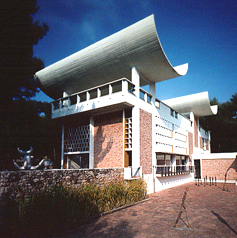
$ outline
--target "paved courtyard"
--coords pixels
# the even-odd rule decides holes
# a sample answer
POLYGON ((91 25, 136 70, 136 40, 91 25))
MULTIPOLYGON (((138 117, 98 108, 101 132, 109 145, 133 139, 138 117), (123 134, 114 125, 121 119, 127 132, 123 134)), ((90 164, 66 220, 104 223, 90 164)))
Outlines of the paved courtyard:
POLYGON ((193 182, 187 184, 168 189, 151 195, 149 200, 130 207, 128 207, 92 220, 86 224, 81 225, 57 236, 58 237, 135 237, 203 237, 229 237, 237 237, 237 187, 233 184, 227 184, 228 191, 222 191, 223 184, 217 184, 217 186, 203 185, 198 186, 193 182), (187 220, 184 212, 182 213, 177 225, 182 230, 176 230, 172 229, 178 214, 182 200, 186 187, 189 187, 185 203, 190 224, 194 229, 187 229, 187 220))

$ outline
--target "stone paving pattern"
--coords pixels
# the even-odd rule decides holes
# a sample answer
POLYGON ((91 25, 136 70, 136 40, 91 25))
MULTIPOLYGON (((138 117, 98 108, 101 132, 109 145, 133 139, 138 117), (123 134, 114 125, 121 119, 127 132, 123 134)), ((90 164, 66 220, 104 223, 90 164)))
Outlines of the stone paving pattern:
MULTIPOLYGON (((228 191, 223 191, 223 184, 217 184, 217 186, 203 185, 197 186, 194 181, 187 184, 164 190, 151 195, 149 200, 127 208, 93 219, 86 224, 80 225, 76 228, 69 230, 56 237, 129 237, 127 238, 157 237, 206 237, 210 238, 215 237, 237 237, 237 186, 233 184, 227 184, 228 191), (182 200, 186 187, 190 187, 185 202, 188 214, 190 224, 194 230, 176 230, 172 229, 178 214, 182 200)), ((187 221, 184 211, 179 219, 178 226, 181 228, 187 228, 187 221)))

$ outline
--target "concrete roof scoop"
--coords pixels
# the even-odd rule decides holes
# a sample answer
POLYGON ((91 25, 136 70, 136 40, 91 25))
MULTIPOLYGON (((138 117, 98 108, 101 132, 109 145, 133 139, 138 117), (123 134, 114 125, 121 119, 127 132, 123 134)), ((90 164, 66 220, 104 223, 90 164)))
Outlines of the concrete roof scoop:
POLYGON ((210 103, 209 98, 207 90, 206 92, 203 92, 185 96, 170 99, 162 101, 164 102, 164 103, 180 113, 185 114, 192 112, 194 113, 194 115, 199 117, 204 116, 216 115, 218 111, 218 105, 215 105, 211 106, 210 103))
POLYGON ((55 63, 35 73, 35 79, 39 84, 39 86, 46 94, 55 99, 62 97, 63 92, 71 94, 125 77, 131 80, 131 68, 135 67, 141 75, 141 86, 147 85, 150 82, 158 82, 184 75, 188 72, 188 64, 184 64, 176 67, 173 67, 167 58, 163 50, 157 34, 155 23, 154 15, 151 15, 146 18, 116 33, 93 44, 55 63))

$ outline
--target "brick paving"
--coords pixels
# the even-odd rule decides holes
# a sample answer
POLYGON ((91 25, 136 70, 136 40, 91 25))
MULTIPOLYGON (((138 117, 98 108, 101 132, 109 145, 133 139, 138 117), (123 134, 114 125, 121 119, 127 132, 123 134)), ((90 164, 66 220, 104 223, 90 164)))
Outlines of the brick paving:
MULTIPOLYGON (((161 191, 151 195, 149 200, 138 204, 103 216, 92 220, 86 224, 80 225, 76 228, 69 230, 57 237, 109 237, 126 237, 130 238, 155 237, 209 237, 207 238, 216 237, 237 237, 237 186, 228 183, 227 187, 229 191, 222 191, 223 184, 217 184, 217 186, 203 185, 198 186, 193 182, 187 184, 161 191), (172 229, 179 211, 183 195, 187 186, 189 189, 185 202, 187 210, 190 224, 194 230, 176 230, 172 229)), ((184 211, 179 219, 178 226, 181 228, 187 228, 187 221, 184 211)))

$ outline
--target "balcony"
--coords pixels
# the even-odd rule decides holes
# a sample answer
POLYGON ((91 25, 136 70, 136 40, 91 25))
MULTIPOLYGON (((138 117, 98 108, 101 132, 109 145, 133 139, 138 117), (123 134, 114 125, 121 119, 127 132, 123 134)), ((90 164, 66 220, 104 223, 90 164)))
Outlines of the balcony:
MULTIPOLYGON (((135 92, 135 86, 132 82, 125 78, 121 78, 123 79, 116 80, 106 84, 100 85, 99 86, 70 95, 64 97, 56 100, 51 103, 52 113, 52 118, 56 118, 73 114, 87 111, 92 110, 101 109, 106 107, 106 110, 114 109, 121 107, 121 105, 130 106, 134 106, 136 96, 134 90, 135 92)), ((141 88, 139 88, 139 94, 137 98, 151 105, 152 95, 147 92, 141 88)))
POLYGON ((128 101, 132 101, 131 98, 132 96, 134 99, 134 90, 135 86, 132 82, 125 78, 123 78, 118 80, 92 88, 64 97, 54 101, 51 103, 52 113, 52 118, 55 118, 73 114, 101 108, 106 107, 124 104, 128 101))
POLYGON ((170 165, 161 165, 159 166, 155 166, 155 173, 157 177, 175 176, 176 175, 189 174, 194 172, 194 166, 184 165, 178 165, 174 166, 170 165))

